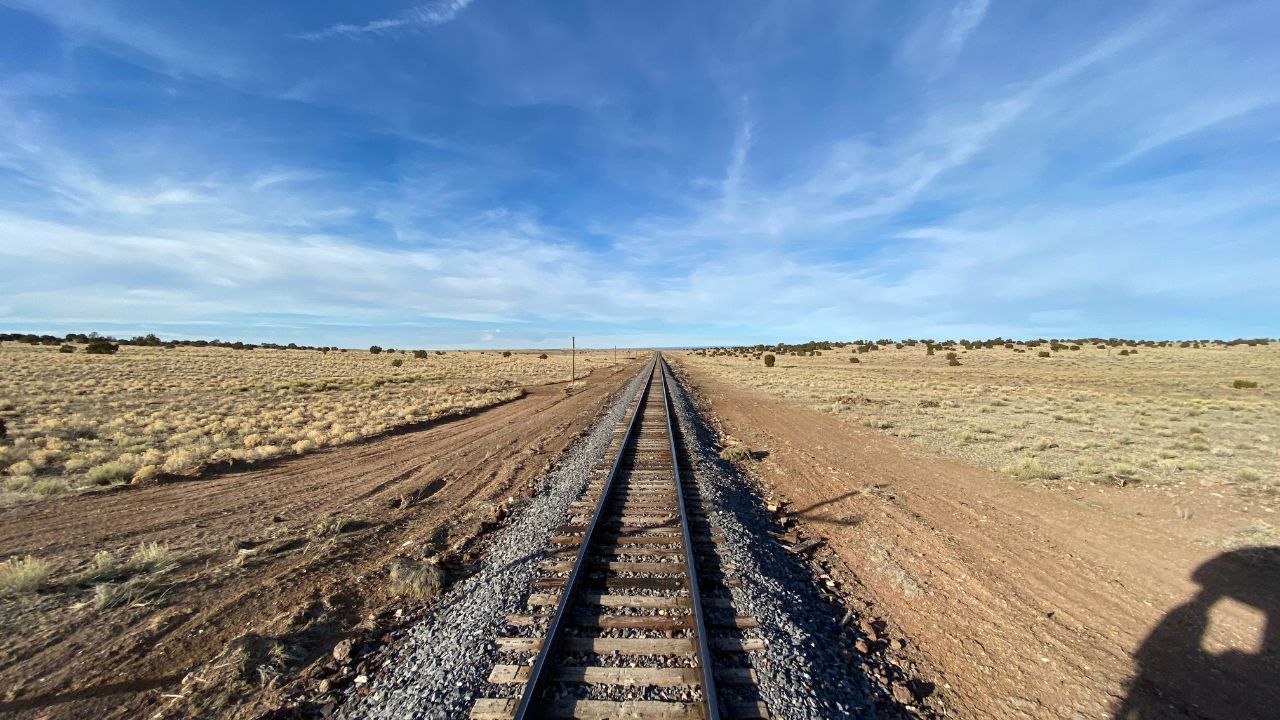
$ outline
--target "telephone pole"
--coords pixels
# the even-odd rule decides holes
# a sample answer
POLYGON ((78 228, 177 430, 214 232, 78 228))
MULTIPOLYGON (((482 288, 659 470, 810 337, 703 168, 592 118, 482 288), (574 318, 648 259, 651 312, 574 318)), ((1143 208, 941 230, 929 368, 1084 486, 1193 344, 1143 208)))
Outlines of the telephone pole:
POLYGON ((571 336, 571 369, 570 388, 574 386, 576 375, 576 336, 571 336))

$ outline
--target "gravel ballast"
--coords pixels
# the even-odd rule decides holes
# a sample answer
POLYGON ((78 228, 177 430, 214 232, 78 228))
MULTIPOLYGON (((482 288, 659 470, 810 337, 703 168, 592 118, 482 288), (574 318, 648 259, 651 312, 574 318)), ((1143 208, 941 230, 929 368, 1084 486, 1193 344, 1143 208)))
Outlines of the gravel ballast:
MULTIPOLYGON (((759 684, 748 696, 735 697, 733 688, 721 687, 725 701, 762 699, 773 717, 788 720, 836 717, 899 717, 916 715, 893 699, 886 684, 867 677, 876 661, 855 651, 845 609, 820 588, 807 561, 786 551, 768 532, 778 528, 741 469, 718 458, 716 436, 683 387, 676 382, 671 389, 679 437, 689 456, 704 510, 725 536, 719 547, 720 562, 741 584, 732 590, 734 612, 759 619, 760 627, 746 632, 765 641, 765 650, 748 655, 759 684)), ((521 613, 549 539, 568 517, 569 505, 583 493, 592 469, 608 449, 615 429, 648 376, 642 371, 614 400, 612 406, 546 477, 534 499, 485 540, 483 564, 478 572, 450 589, 416 626, 391 649, 381 672, 371 675, 367 689, 349 697, 338 716, 353 718, 466 718, 476 698, 493 693, 486 677, 498 658, 494 639, 505 632, 508 613, 521 613)), ((720 661, 744 662, 741 655, 723 657, 720 661)))
POLYGON ((715 436, 678 381, 671 390, 682 442, 689 455, 703 502, 713 524, 724 532, 725 542, 720 545, 722 560, 733 567, 741 585, 732 592, 738 614, 754 616, 761 624, 754 632, 766 641, 765 651, 750 656, 758 679, 757 689, 773 717, 788 720, 846 717, 878 717, 876 695, 845 640, 850 634, 839 626, 844 611, 826 600, 814 582, 808 565, 786 551, 767 534, 773 523, 739 470, 717 456, 715 436))
POLYGON ((609 448, 613 432, 647 376, 643 372, 630 381, 591 430, 563 456, 542 483, 534 498, 485 541, 483 566, 475 574, 449 589, 434 609, 393 648, 382 672, 371 677, 367 695, 351 694, 338 716, 353 719, 427 718, 465 718, 485 685, 496 656, 494 640, 506 626, 506 614, 522 611, 548 540, 568 516, 569 505, 583 493, 593 467, 609 448))

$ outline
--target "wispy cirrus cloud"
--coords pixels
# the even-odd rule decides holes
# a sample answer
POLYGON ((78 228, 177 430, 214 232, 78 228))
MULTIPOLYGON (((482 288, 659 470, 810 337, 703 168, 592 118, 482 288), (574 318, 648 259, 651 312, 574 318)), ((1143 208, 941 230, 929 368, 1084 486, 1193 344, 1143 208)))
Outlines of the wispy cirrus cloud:
POLYGON ((941 53, 948 64, 952 63, 959 54, 970 36, 982 22, 988 9, 991 0, 961 0, 952 9, 942 37, 941 53))
POLYGON ((355 37, 367 35, 385 35, 393 32, 414 29, 423 29, 443 25, 453 20, 471 4, 472 0, 437 0, 437 2, 413 7, 400 14, 390 17, 376 19, 360 23, 337 23, 320 30, 299 35, 303 39, 315 41, 339 37, 355 37))
POLYGON ((841 3, 794 11, 794 3, 720 11, 699 6, 610 5, 570 17, 544 5, 520 4, 467 17, 467 37, 413 32, 454 20, 468 2, 438 2, 365 22, 282 2, 270 19, 218 5, 156 5, 145 14, 122 1, 0 0, 19 7, 0 28, 0 264, 14 268, 0 294, 0 326, 52 331, 120 328, 256 340, 421 346, 559 343, 570 334, 602 344, 740 342, 871 336, 1274 335, 1280 272, 1276 249, 1280 106, 1266 80, 1280 73, 1280 56, 1264 31, 1280 20, 1274 4, 1154 6, 1092 14, 1066 6, 1042 12, 978 0, 890 9, 880 3, 841 3), (278 43, 280 37, 309 26, 311 40, 395 36, 397 43, 346 43, 338 65, 327 43, 278 43), (237 82, 179 49, 237 59, 237 82), (757 21, 750 11, 773 18, 768 33, 747 33, 757 21), (6 42, 5 30, 22 24, 23 46, 6 42))

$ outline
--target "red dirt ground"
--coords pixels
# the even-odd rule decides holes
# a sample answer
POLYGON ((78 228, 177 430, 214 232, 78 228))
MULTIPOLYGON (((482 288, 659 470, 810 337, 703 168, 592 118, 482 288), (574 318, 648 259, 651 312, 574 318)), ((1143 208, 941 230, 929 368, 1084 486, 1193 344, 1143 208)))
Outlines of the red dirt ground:
POLYGON ((0 547, 8 554, 31 554, 55 562, 54 587, 31 598, 4 599, 0 612, 0 714, 44 718, 189 716, 252 717, 275 705, 273 690, 328 655, 337 641, 378 624, 379 610, 394 601, 387 589, 387 566, 394 557, 443 553, 472 539, 503 505, 542 475, 552 460, 587 429, 608 397, 639 369, 635 365, 597 371, 569 396, 562 385, 537 386, 519 400, 421 429, 286 460, 269 467, 183 482, 56 498, 0 510, 0 547), (155 597, 109 609, 95 610, 89 587, 72 587, 66 578, 92 565, 94 553, 104 550, 123 552, 154 541, 186 555, 180 568, 159 578, 155 597), (274 661, 288 667, 282 677, 264 683, 258 667, 274 661), (273 647, 290 656, 285 662, 269 654, 273 647))
POLYGON ((927 702, 940 715, 970 718, 1280 718, 1280 548, 1228 554, 1204 540, 1252 522, 1233 502, 1206 494, 1176 502, 1163 492, 1083 486, 1070 491, 1038 488, 956 462, 929 456, 898 439, 856 426, 799 404, 720 382, 695 372, 688 377, 725 433, 769 454, 752 469, 770 491, 785 498, 806 532, 821 537, 844 565, 853 594, 873 605, 937 691, 927 702), (1187 520, 1179 516, 1178 507, 1194 511, 1187 520))

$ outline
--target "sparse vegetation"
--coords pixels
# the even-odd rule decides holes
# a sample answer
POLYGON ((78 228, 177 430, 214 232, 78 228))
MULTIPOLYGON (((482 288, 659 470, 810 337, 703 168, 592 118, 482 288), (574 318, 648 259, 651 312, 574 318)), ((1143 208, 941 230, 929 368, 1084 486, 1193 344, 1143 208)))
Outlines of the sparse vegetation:
POLYGON ((50 574, 50 566, 45 560, 29 556, 19 558, 9 558, 0 564, 0 596, 30 593, 39 590, 47 581, 50 574))
POLYGON ((444 582, 444 574, 438 566, 427 562, 405 559, 397 559, 392 564, 389 572, 391 592, 397 596, 421 600, 427 600, 435 597, 441 592, 444 582))
POLYGON ((763 357, 763 364, 767 367, 774 367, 776 360, 774 354, 765 354, 763 357))
POLYGON ((1238 379, 1233 381, 1232 387, 1236 389, 1253 389, 1258 387, 1258 383, 1254 381, 1238 379))
MULTIPOLYGON (((138 343, 123 344, 109 361, 83 353, 61 354, 59 343, 0 342, 0 419, 7 436, 0 448, 0 505, 60 494, 82 488, 157 479, 167 474, 189 475, 214 462, 251 463, 351 442, 405 424, 480 409, 521 395, 521 386, 561 381, 571 369, 568 354, 541 359, 518 353, 504 359, 497 353, 456 352, 432 361, 410 361, 404 356, 278 348, 238 349, 234 347, 186 344, 168 348, 166 343, 140 338, 138 343)), ((577 358, 578 377, 612 362, 612 352, 580 351, 577 358)))
POLYGON ((1005 473, 1019 480, 1051 480, 1060 478, 1061 474, 1043 464, 1038 460, 1032 457, 1025 457, 1004 468, 1005 473))
POLYGON ((1152 486, 1187 483, 1247 487, 1252 492, 1280 493, 1280 459, 1274 453, 1274 438, 1280 436, 1280 396, 1264 380, 1280 374, 1280 353, 1273 344, 1238 342, 1192 342, 1186 349, 1172 343, 1086 339, 1052 341, 1063 347, 1055 355, 1048 341, 877 341, 876 359, 851 373, 846 358, 863 358, 867 341, 856 341, 823 356, 797 358, 785 374, 770 372, 751 359, 780 346, 731 349, 712 348, 687 354, 684 361, 725 381, 754 386, 908 439, 931 450, 997 471, 1029 472, 1020 465, 1026 454, 1063 481, 1152 486), (918 345, 933 346, 940 357, 953 352, 966 368, 962 373, 921 356, 918 345), (1148 353, 1140 363, 1115 363, 1117 352, 1137 347, 1148 353), (1235 389, 1232 377, 1261 382, 1253 389, 1235 389), (1256 472, 1261 480, 1245 481, 1256 472))
POLYGON ((754 459, 751 450, 743 443, 736 441, 729 441, 719 454, 719 459, 736 464, 741 464, 748 463, 754 459))
POLYGON ((88 485, 108 485, 125 483, 130 481, 136 469, 133 465, 121 462, 111 462, 93 467, 87 474, 86 479, 88 485))
POLYGON ((89 342, 84 349, 85 354, 98 355, 104 355, 115 354, 119 351, 119 346, 107 340, 101 339, 96 339, 89 342))

